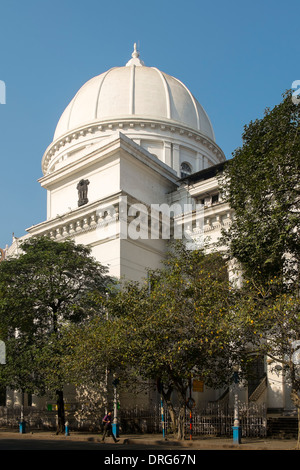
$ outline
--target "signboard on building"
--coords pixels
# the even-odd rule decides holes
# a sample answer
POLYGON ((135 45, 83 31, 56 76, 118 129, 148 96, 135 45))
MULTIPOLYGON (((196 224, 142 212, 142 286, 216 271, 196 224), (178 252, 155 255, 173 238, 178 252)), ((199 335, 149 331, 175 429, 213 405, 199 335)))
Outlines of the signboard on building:
POLYGON ((193 391, 196 392, 203 392, 204 388, 204 384, 203 381, 197 380, 194 379, 193 382, 193 391))

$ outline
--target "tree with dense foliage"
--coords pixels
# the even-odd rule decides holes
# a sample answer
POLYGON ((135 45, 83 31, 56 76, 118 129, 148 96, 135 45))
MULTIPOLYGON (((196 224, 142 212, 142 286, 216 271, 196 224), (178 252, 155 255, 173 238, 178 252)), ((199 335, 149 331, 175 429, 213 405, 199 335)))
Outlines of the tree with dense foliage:
POLYGON ((282 102, 271 110, 267 109, 263 118, 258 119, 246 126, 243 135, 243 145, 234 152, 233 158, 226 163, 225 171, 220 179, 220 184, 224 197, 234 212, 233 222, 229 230, 223 234, 231 256, 239 262, 244 273, 249 276, 264 280, 285 273, 289 278, 299 262, 300 232, 300 219, 299 215, 300 205, 300 134, 299 130, 300 118, 300 106, 293 102, 291 94, 287 92, 284 96, 282 102))
POLYGON ((293 101, 291 93, 286 92, 281 103, 271 110, 267 109, 263 118, 258 119, 246 126, 243 136, 243 146, 234 152, 233 159, 227 162, 225 170, 220 179, 220 185, 225 199, 230 205, 234 212, 233 222, 229 230, 223 233, 222 243, 227 244, 229 257, 236 263, 242 274, 243 282, 241 297, 240 314, 250 335, 258 353, 265 353, 277 369, 281 365, 285 378, 291 385, 291 396, 296 407, 300 410, 300 367, 298 354, 300 337, 299 282, 300 252, 300 124, 300 106, 293 101))
POLYGON ((62 365, 65 352, 61 342, 62 333, 66 325, 83 323, 101 310, 99 306, 99 296, 104 294, 111 280, 107 273, 107 268, 98 263, 91 255, 89 248, 68 240, 59 242, 54 241, 47 237, 39 237, 26 239, 21 245, 21 254, 16 257, 11 257, 0 264, 0 337, 7 345, 7 364, 0 369, 0 382, 16 390, 40 394, 48 392, 56 395, 58 410, 58 432, 64 432, 64 410, 63 389, 66 369, 62 365))
POLYGON ((66 373, 68 382, 76 385, 76 400, 78 405, 75 414, 75 418, 79 421, 88 421, 99 424, 104 410, 110 408, 110 402, 108 398, 108 381, 110 377, 109 371, 119 370, 120 364, 120 357, 111 355, 112 351, 111 344, 112 338, 115 333, 115 327, 112 319, 107 319, 106 311, 102 307, 106 301, 106 297, 100 294, 98 300, 101 307, 100 314, 94 316, 83 324, 74 324, 67 327, 64 332, 63 342, 66 353, 64 355, 62 364, 66 373))
POLYGON ((108 309, 112 324, 107 357, 120 359, 115 364, 125 372, 123 380, 133 383, 141 379, 151 380, 158 384, 170 414, 173 424, 173 429, 181 440, 184 436, 184 423, 188 389, 193 378, 200 378, 209 387, 224 387, 232 382, 233 366, 239 363, 246 349, 241 333, 235 329, 233 305, 235 300, 234 293, 229 283, 227 266, 220 254, 214 253, 205 255, 201 250, 190 251, 181 245, 170 253, 161 269, 149 272, 149 282, 141 286, 131 282, 108 302, 108 309), (179 406, 179 412, 173 400, 174 392, 179 406))
POLYGON ((265 356, 270 371, 283 374, 285 383, 289 385, 291 393, 291 399, 298 411, 298 422, 299 426, 298 439, 298 447, 300 443, 300 305, 299 288, 294 286, 292 288, 284 281, 274 275, 274 279, 270 279, 263 284, 251 279, 245 279, 240 294, 240 305, 236 310, 237 316, 244 325, 244 333, 251 345, 252 352, 259 357, 265 356))

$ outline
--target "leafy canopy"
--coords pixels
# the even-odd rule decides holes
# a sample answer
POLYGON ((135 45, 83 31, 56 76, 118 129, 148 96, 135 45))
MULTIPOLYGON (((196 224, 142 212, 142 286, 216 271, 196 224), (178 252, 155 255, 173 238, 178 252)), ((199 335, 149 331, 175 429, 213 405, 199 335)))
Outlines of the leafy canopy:
POLYGON ((234 152, 232 159, 227 162, 225 172, 220 180, 220 184, 225 197, 234 212, 234 219, 230 230, 223 234, 225 241, 229 246, 231 256, 241 263, 244 273, 262 279, 266 279, 279 274, 285 270, 288 274, 294 267, 294 260, 299 261, 300 231, 299 205, 300 201, 300 134, 299 130, 300 118, 300 106, 293 103, 291 93, 287 92, 284 96, 282 102, 271 110, 267 109, 262 119, 257 119, 246 126, 243 135, 243 145, 234 152))
POLYGON ((206 255, 200 250, 191 251, 181 246, 177 246, 175 251, 170 253, 162 269, 149 272, 149 282, 142 286, 131 283, 109 302, 108 309, 115 322, 115 334, 119 338, 113 343, 123 346, 122 357, 127 364, 131 364, 136 375, 146 378, 157 379, 174 388, 185 396, 185 391, 191 378, 200 376, 211 386, 223 386, 225 381, 230 379, 232 372, 232 360, 234 360, 232 310, 233 295, 229 283, 226 265, 220 254, 206 255))
POLYGON ((29 238, 21 244, 21 255, 6 260, 0 264, 0 337, 7 345, 7 364, 1 371, 2 382, 16 389, 44 392, 48 390, 62 389, 65 381, 65 368, 61 366, 65 352, 61 342, 66 326, 72 324, 82 324, 88 319, 102 311, 102 300, 112 281, 107 274, 107 268, 93 259, 88 248, 70 241, 56 242, 47 237, 29 238))

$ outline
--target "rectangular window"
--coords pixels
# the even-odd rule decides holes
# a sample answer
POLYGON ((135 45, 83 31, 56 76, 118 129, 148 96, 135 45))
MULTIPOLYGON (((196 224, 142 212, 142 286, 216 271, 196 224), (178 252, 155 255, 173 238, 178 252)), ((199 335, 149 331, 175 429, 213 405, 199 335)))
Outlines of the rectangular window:
POLYGON ((219 201, 219 195, 218 193, 213 195, 212 196, 212 204, 217 204, 219 201))

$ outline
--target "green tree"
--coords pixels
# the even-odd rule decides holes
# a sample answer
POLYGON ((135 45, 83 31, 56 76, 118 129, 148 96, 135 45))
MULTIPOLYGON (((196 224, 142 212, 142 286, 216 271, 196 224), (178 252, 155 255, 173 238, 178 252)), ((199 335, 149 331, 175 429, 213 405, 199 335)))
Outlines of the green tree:
POLYGON ((300 202, 300 134, 299 130, 300 116, 300 106, 293 103, 291 93, 287 92, 284 96, 282 102, 271 110, 267 109, 262 119, 258 119, 246 126, 243 135, 243 145, 233 153, 233 158, 227 162, 224 173, 220 178, 220 185, 225 198, 234 212, 233 222, 229 230, 223 234, 223 240, 228 246, 230 255, 239 262, 244 273, 250 277, 258 278, 264 282, 268 277, 272 278, 283 273, 290 278, 295 268, 299 262, 300 230, 299 206, 300 202))
POLYGON ((254 354, 261 356, 266 356, 269 369, 283 374, 285 381, 290 387, 292 401, 298 411, 298 422, 299 426, 298 439, 298 448, 300 444, 300 324, 300 305, 299 290, 274 275, 274 279, 270 279, 263 284, 248 278, 241 289, 240 302, 240 308, 236 310, 237 316, 243 324, 244 334, 248 341, 254 354))
MULTIPOLYGON (((103 413, 103 409, 109 405, 108 396, 108 387, 109 371, 113 371, 120 367, 120 356, 112 357, 111 341, 115 332, 114 322, 107 319, 105 311, 103 315, 96 315, 83 324, 74 324, 70 327, 66 328, 63 341, 66 353, 64 356, 62 365, 67 372, 67 381, 76 385, 76 391, 78 406, 75 416, 79 420, 85 420, 100 421, 100 413, 103 413)), ((105 300, 101 297, 101 303, 105 300)))
POLYGON ((149 272, 149 283, 142 286, 131 282, 108 302, 109 316, 114 319, 110 342, 111 348, 110 357, 120 357, 119 367, 126 372, 127 380, 131 383, 137 381, 141 378, 157 382, 169 410, 178 439, 184 438, 184 423, 188 389, 192 378, 201 378, 208 387, 224 387, 232 381, 233 366, 241 360, 245 347, 240 331, 235 330, 233 306, 235 301, 235 295, 229 283, 227 267, 220 254, 214 253, 206 255, 201 250, 189 251, 180 244, 168 257, 162 269, 149 272), (178 411, 172 399, 175 391, 179 405, 178 411))
POLYGON ((286 92, 281 102, 271 110, 267 109, 262 119, 258 119, 246 126, 243 136, 243 145, 234 152, 233 159, 227 162, 225 172, 220 177, 220 185, 225 199, 230 205, 234 212, 233 222, 228 231, 224 232, 221 242, 227 244, 229 258, 236 263, 243 280, 240 300, 239 321, 244 324, 244 329, 258 354, 264 353, 273 361, 277 368, 280 362, 286 378, 291 384, 293 401, 300 410, 299 365, 292 360, 295 356, 295 346, 300 339, 299 295, 300 236, 300 134, 299 130, 300 118, 300 106, 293 102, 291 92, 286 92))
POLYGON ((76 244, 72 241, 55 242, 46 236, 25 240, 21 246, 22 254, 2 262, 0 266, 0 337, 7 345, 7 364, 1 371, 2 383, 19 390, 40 393, 50 392, 56 394, 58 409, 58 432, 64 432, 64 411, 63 388, 65 377, 65 368, 61 367, 64 351, 61 344, 62 333, 66 325, 82 323, 99 311, 99 294, 106 291, 111 280, 107 274, 107 269, 99 263, 91 256, 89 248, 76 244))

